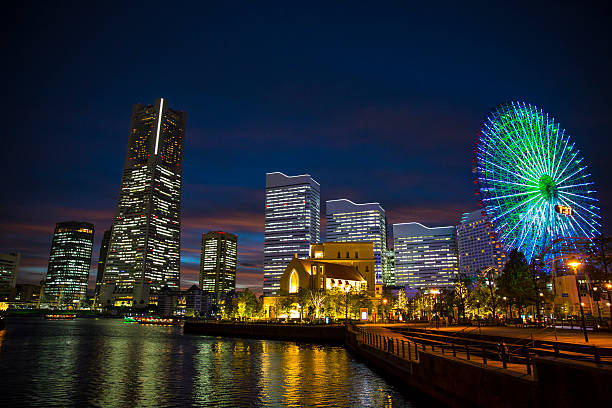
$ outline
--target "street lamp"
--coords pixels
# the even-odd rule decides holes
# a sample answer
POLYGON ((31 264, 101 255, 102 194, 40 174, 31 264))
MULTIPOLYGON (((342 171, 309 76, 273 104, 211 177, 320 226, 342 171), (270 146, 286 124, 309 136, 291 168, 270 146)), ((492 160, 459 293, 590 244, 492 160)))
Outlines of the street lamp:
POLYGON ((382 301, 384 306, 383 307, 383 315, 385 319, 387 319, 386 304, 387 306, 388 300, 385 298, 384 297, 382 301))
POLYGON ((585 342, 588 342, 588 334, 587 334, 585 318, 584 314, 583 303, 581 299, 580 286, 579 288, 578 275, 577 268, 581 266, 580 261, 575 258, 572 258, 566 263, 573 268, 574 273, 576 276, 576 285, 579 303, 581 315, 582 326, 584 334, 585 342))

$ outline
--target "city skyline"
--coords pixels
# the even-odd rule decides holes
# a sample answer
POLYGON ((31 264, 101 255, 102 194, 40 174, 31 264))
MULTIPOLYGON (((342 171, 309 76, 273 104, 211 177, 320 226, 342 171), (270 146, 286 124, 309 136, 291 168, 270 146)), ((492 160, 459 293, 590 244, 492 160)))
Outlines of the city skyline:
MULTIPOLYGON (((152 43, 141 45, 133 34, 147 30, 142 26, 131 26, 136 10, 126 10, 126 17, 119 17, 113 34, 106 32, 102 40, 86 37, 67 52, 74 64, 55 70, 61 57, 46 50, 47 41, 61 44, 78 37, 84 26, 102 24, 104 14, 70 24, 79 8, 65 9, 57 23, 17 12, 22 34, 35 25, 43 36, 15 38, 14 55, 25 67, 8 86, 17 96, 11 111, 15 120, 9 124, 10 143, 2 154, 8 175, 16 168, 24 168, 19 177, 9 177, 7 189, 18 200, 2 204, 0 251, 22 253, 19 281, 37 283, 46 270, 54 223, 75 218, 93 223, 97 231, 92 264, 97 264, 102 232, 112 224, 123 163, 130 106, 135 102, 148 103, 162 96, 191 115, 187 127, 181 269, 185 288, 198 281, 200 233, 213 229, 227 230, 241 236, 238 258, 238 287, 259 287, 262 282, 264 174, 270 171, 311 175, 322 185, 321 202, 343 196, 355 202, 381 202, 391 223, 416 221, 432 226, 457 225, 462 213, 479 209, 473 190, 471 167, 473 143, 483 117, 493 106, 511 99, 527 100, 554 114, 579 146, 592 171, 602 208, 603 233, 610 235, 610 184, 606 154, 611 143, 607 135, 608 102, 610 56, 601 54, 604 22, 596 11, 562 5, 557 8, 531 7, 529 15, 523 15, 529 34, 515 32, 515 22, 511 14, 474 29, 481 16, 477 10, 449 9, 437 18, 438 26, 425 27, 417 20, 428 12, 422 10, 372 13, 356 6, 350 16, 371 29, 367 38, 353 28, 334 26, 334 12, 312 23, 312 11, 295 15, 291 40, 276 34, 288 26, 278 21, 267 30, 263 26, 276 18, 268 15, 253 31, 242 23, 253 20, 245 14, 229 22, 234 32, 228 34, 222 23, 223 9, 205 15, 207 43, 179 29, 174 33, 155 33, 156 39, 185 40, 184 76, 170 58, 144 70, 135 68, 144 54, 154 54, 152 43), (411 21, 425 33, 413 39, 404 22, 411 21), (28 151, 31 166, 21 167, 22 153, 28 151), (210 61, 226 61, 223 71, 210 61), (490 52, 502 43, 504 52, 490 52), (136 44, 144 50, 133 54, 136 44), (246 61, 255 61, 246 71, 246 61)), ((95 280, 96 266, 91 267, 90 288, 95 280)))

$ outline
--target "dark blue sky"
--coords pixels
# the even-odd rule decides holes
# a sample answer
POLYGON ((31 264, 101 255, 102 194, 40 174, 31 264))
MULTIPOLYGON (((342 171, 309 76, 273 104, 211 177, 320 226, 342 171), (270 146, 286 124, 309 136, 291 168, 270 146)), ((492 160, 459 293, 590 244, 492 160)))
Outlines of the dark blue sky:
POLYGON ((95 263, 103 230, 110 227, 117 198, 127 140, 131 106, 135 103, 152 104, 157 97, 167 98, 172 108, 188 112, 184 166, 182 262, 183 287, 198 279, 200 234, 210 229, 224 229, 239 234, 239 286, 261 286, 263 251, 263 204, 266 171, 282 171, 289 175, 308 173, 321 183, 322 201, 337 198, 381 202, 391 222, 418 221, 434 226, 457 223, 461 213, 478 208, 471 175, 473 141, 483 118, 492 107, 507 100, 525 100, 552 114, 573 138, 590 167, 600 195, 604 232, 610 234, 611 199, 610 154, 611 83, 610 6, 603 3, 565 5, 507 2, 492 8, 485 3, 437 2, 436 7, 422 8, 387 4, 313 3, 299 8, 285 3, 236 2, 193 6, 148 2, 129 6, 118 2, 94 6, 83 3, 22 2, 3 16, 5 96, 2 101, 5 123, 1 156, 4 186, 0 209, 0 251, 21 251, 23 258, 19 282, 39 281, 46 269, 54 222, 72 219, 94 222, 96 228, 95 263))

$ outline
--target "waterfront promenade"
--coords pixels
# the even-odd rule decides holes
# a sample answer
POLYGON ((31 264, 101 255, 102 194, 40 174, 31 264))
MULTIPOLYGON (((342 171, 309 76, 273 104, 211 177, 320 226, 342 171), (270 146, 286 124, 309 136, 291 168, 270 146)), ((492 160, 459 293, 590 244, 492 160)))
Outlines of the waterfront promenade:
POLYGON ((597 406, 612 400, 612 389, 608 386, 612 380, 612 349, 605 346, 609 340, 605 333, 596 333, 597 347, 582 344, 577 333, 570 332, 557 341, 544 331, 536 332, 531 329, 488 328, 486 332, 473 327, 465 328, 450 327, 443 330, 431 330, 424 325, 402 324, 362 324, 349 327, 345 344, 349 349, 375 367, 447 404, 454 406, 496 406, 505 407, 528 406, 597 406), (587 395, 580 390, 589 389, 587 395))
POLYGON ((576 328, 572 330, 568 329, 540 328, 526 328, 499 326, 447 326, 441 325, 437 328, 435 325, 423 323, 402 323, 384 324, 378 323, 361 325, 358 327, 366 327, 370 330, 390 332, 392 336, 401 336, 401 334, 395 333, 392 329, 412 328, 419 329, 425 329, 431 331, 437 331, 443 334, 452 334, 461 333, 477 335, 507 337, 526 340, 556 341, 560 342, 601 347, 608 347, 612 348, 612 332, 601 331, 597 332, 590 330, 588 332, 589 343, 585 342, 583 332, 576 328))

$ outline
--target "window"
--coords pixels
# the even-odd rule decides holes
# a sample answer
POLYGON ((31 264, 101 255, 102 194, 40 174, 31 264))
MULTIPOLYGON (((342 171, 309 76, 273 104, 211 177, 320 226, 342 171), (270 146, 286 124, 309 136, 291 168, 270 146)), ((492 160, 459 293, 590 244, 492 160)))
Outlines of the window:
POLYGON ((339 252, 338 251, 337 256, 338 259, 341 258, 341 253, 339 252))
POLYGON ((358 252, 355 252, 355 258, 358 259, 358 252))
POLYGON ((366 273, 369 272, 369 269, 367 265, 366 264, 365 271, 366 273))
POLYGON ((289 281, 289 293, 297 293, 299 288, 299 278, 298 274, 296 270, 292 270, 289 281))
POLYGON ((349 252, 346 252, 346 257, 347 259, 350 258, 349 252))

